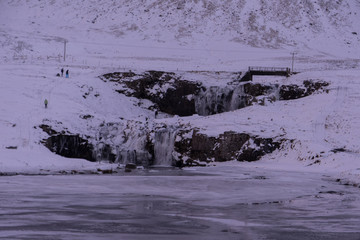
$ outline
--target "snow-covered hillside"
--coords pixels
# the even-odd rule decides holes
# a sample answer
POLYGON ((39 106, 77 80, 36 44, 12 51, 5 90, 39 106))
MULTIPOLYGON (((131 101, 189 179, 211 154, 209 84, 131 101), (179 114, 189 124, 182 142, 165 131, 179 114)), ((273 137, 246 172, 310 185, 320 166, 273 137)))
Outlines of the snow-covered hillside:
MULTIPOLYGON (((76 35, 86 36, 90 40, 100 34, 110 38, 125 39, 130 36, 138 40, 145 39, 162 42, 175 41, 185 44, 190 44, 210 38, 245 43, 258 47, 280 47, 286 45, 308 44, 314 41, 314 37, 324 37, 322 45, 335 40, 347 44, 358 44, 359 37, 355 33, 360 32, 358 24, 360 3, 356 0, 336 1, 304 1, 300 0, 290 1, 247 1, 243 0, 213 1, 206 0, 198 1, 148 1, 141 0, 133 1, 49 1, 25 2, 19 1, 2 1, 5 6, 1 15, 14 20, 14 14, 25 14, 24 24, 32 25, 34 30, 44 34, 57 35, 77 29, 76 35), (53 28, 42 31, 45 24, 51 24, 53 28)), ((78 38, 71 35, 69 40, 78 38)))
MULTIPOLYGON (((198 128, 203 133, 214 136, 230 130, 265 137, 281 137, 292 140, 258 162, 246 164, 269 168, 332 172, 360 183, 359 173, 360 166, 358 134, 360 91, 359 80, 360 28, 358 24, 360 17, 360 2, 356 0, 332 1, 275 1, 248 0, 208 1, 162 1, 158 0, 114 1, 36 1, 4 0, 0 3, 0 71, 1 75, 0 90, 0 172, 24 172, 42 170, 97 168, 96 164, 80 160, 70 160, 55 155, 39 143, 48 136, 38 126, 42 124, 50 125, 54 130, 100 138, 114 133, 98 131, 106 123, 112 123, 116 130, 131 138, 141 133, 142 128, 165 124, 170 125, 188 125, 198 128), (173 71, 189 80, 202 82, 206 86, 225 85, 230 81, 227 77, 252 65, 292 67, 292 52, 296 52, 294 70, 302 72, 289 78, 279 77, 271 78, 261 77, 255 78, 255 82, 268 82, 282 84, 298 84, 310 79, 329 82, 329 92, 290 101, 269 102, 265 104, 205 117, 198 116, 166 118, 158 117, 149 107, 149 102, 119 94, 117 83, 109 84, 97 78, 106 73, 131 70, 138 73, 148 70, 160 70, 173 71), (56 77, 62 67, 70 70, 70 78, 56 77), (49 100, 49 107, 45 110, 43 102, 45 98, 49 100), (63 55, 66 40, 66 59, 63 55)), ((135 149, 137 142, 128 141, 127 148, 135 149)), ((122 142, 121 137, 111 136, 113 142, 122 142)))
POLYGON ((340 56, 344 58, 358 58, 360 43, 360 28, 358 24, 360 17, 360 4, 358 0, 331 1, 294 0, 290 2, 273 0, 267 1, 258 0, 200 1, 173 1, 151 0, 95 1, 42 1, 3 0, 0 4, 0 41, 4 54, 1 60, 17 59, 30 61, 39 60, 62 60, 64 40, 68 41, 67 48, 68 64, 102 65, 131 68, 181 69, 208 68, 216 64, 218 70, 234 70, 256 64, 291 66, 291 52, 297 52, 296 69, 311 68, 315 62, 333 60, 340 56), (267 57, 277 57, 277 63, 267 57))

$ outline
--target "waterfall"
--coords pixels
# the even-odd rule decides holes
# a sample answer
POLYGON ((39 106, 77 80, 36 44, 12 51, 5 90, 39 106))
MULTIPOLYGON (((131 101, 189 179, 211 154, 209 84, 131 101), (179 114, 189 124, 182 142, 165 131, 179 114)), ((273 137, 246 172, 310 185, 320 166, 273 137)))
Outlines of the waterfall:
POLYGON ((171 128, 167 128, 162 130, 155 133, 155 139, 154 148, 155 158, 154 165, 159 166, 172 166, 173 164, 173 153, 176 134, 176 129, 171 128))
POLYGON ((232 94, 231 99, 228 105, 227 111, 233 111, 242 108, 246 107, 247 103, 247 96, 244 91, 244 85, 239 85, 233 90, 232 94))
POLYGON ((132 163, 136 165, 140 165, 145 167, 149 167, 147 166, 151 165, 151 159, 152 157, 150 153, 144 150, 136 150, 133 149, 129 150, 121 150, 117 152, 117 157, 115 161, 115 162, 126 165, 124 164, 132 163))
POLYGON ((97 161, 108 161, 123 164, 133 163, 134 164, 146 167, 152 164, 153 156, 146 147, 149 140, 149 131, 148 123, 133 121, 122 121, 117 123, 110 122, 101 124, 96 137, 94 152, 97 161))
POLYGON ((202 116, 205 116, 235 110, 246 106, 246 95, 244 92, 244 86, 239 84, 236 88, 226 86, 226 87, 213 86, 199 93, 199 94, 195 99, 195 105, 196 113, 202 116))
POLYGON ((131 163, 136 164, 137 162, 137 157, 136 150, 122 150, 117 153, 117 157, 116 162, 123 164, 126 164, 131 163))

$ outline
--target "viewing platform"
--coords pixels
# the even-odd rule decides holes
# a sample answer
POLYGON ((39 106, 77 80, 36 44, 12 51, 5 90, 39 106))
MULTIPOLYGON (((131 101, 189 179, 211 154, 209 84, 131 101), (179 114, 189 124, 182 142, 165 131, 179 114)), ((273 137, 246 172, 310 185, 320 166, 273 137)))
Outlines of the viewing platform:
POLYGON ((252 77, 255 75, 264 76, 284 76, 289 77, 291 73, 291 72, 290 68, 272 67, 249 67, 248 71, 245 74, 241 79, 240 81, 252 81, 252 77))

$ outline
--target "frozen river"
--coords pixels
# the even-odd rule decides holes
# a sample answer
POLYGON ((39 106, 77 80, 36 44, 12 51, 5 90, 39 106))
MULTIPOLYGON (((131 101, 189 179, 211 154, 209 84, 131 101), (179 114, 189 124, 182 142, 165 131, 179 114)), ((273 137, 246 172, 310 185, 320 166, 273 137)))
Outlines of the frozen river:
POLYGON ((269 171, 228 167, 174 170, 169 169, 148 171, 142 170, 136 173, 112 175, 64 175, 32 176, 8 176, 0 177, 0 239, 22 239, 53 240, 67 239, 76 240, 109 239, 205 239, 282 239, 286 240, 299 239, 360 239, 360 188, 341 185, 332 178, 320 174, 308 173, 269 171))

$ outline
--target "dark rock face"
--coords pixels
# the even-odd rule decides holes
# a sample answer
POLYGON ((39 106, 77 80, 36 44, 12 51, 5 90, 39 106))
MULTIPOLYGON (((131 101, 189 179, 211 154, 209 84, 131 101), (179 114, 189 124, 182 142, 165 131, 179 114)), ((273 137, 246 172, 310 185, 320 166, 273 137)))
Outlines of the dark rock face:
POLYGON ((294 84, 292 85, 282 85, 279 90, 280 100, 291 100, 300 98, 308 96, 312 94, 317 91, 321 91, 325 90, 325 87, 329 86, 329 83, 322 81, 318 81, 314 82, 313 80, 306 80, 303 82, 303 86, 299 86, 294 84))
POLYGON ((50 151, 54 152, 59 155, 70 158, 82 158, 91 161, 97 161, 93 156, 93 147, 87 140, 83 139, 77 135, 63 135, 59 134, 59 135, 52 136, 45 140, 44 144, 50 151))
POLYGON ((215 156, 214 151, 215 153, 214 148, 217 141, 218 140, 214 137, 210 137, 203 134, 199 134, 195 132, 192 137, 191 146, 190 157, 193 159, 197 159, 200 161, 204 162, 208 161, 215 156))
POLYGON ((186 81, 180 81, 175 81, 176 88, 172 88, 167 90, 162 99, 157 99, 156 103, 158 104, 160 111, 174 115, 185 116, 189 116, 195 114, 195 105, 193 97, 187 99, 187 96, 193 95, 198 93, 199 89, 199 85, 186 81))
POLYGON ((173 73, 172 72, 152 71, 148 71, 143 74, 137 75, 134 73, 112 73, 106 74, 100 77, 101 79, 119 83, 124 85, 130 90, 118 90, 118 92, 123 94, 141 99, 147 99, 155 103, 158 109, 163 112, 174 115, 185 116, 189 116, 195 114, 195 105, 193 96, 199 92, 201 88, 201 84, 186 80, 182 80, 173 73))
POLYGON ((51 137, 43 140, 41 143, 51 151, 61 156, 72 158, 80 158, 85 159, 91 161, 97 161, 94 153, 94 149, 93 145, 86 140, 87 139, 82 138, 78 135, 73 134, 64 131, 58 132, 52 129, 52 127, 46 124, 41 124, 39 127, 51 137))
POLYGON ((279 96, 280 94, 280 100, 291 100, 301 98, 306 96, 306 91, 305 89, 300 87, 297 85, 284 85, 280 87, 279 96))
POLYGON ((269 138, 255 138, 253 143, 257 146, 255 148, 253 147, 249 147, 243 150, 241 154, 237 156, 237 160, 240 161, 256 161, 266 154, 273 152, 275 150, 280 148, 281 142, 275 142, 273 139, 269 138))
MULTIPOLYGON (((254 84, 252 83, 248 83, 244 84, 244 92, 249 95, 256 97, 256 96, 265 95, 269 93, 274 87, 267 85, 263 85, 259 83, 254 84)), ((276 85, 275 87, 277 87, 276 85)))
POLYGON ((305 80, 303 83, 307 90, 308 95, 309 95, 317 91, 325 90, 325 87, 329 86, 329 82, 319 81, 314 82, 313 80, 305 80))
MULTIPOLYGON (((123 163, 133 163, 137 165, 148 166, 153 164, 154 159, 154 146, 149 132, 148 132, 143 129, 139 131, 142 126, 138 125, 132 127, 138 127, 137 130, 130 128, 134 132, 133 136, 129 136, 129 131, 124 131, 123 124, 109 123, 99 125, 97 138, 90 136, 81 137, 81 135, 73 134, 68 131, 61 130, 60 132, 53 130, 51 126, 43 124, 38 127, 40 128, 50 136, 42 141, 41 143, 51 151, 62 156, 72 158, 82 158, 91 161, 105 161, 123 163), (126 144, 128 138, 132 138, 138 134, 146 134, 145 138, 138 140, 140 141, 144 141, 144 149, 140 149, 140 151, 133 149, 122 148, 121 144, 126 144), (119 137, 119 134, 123 139, 125 141, 116 145, 106 143, 113 137, 119 137), (110 134, 111 131, 114 134, 110 134)), ((125 130, 129 130, 129 128, 125 128, 125 130)))
POLYGON ((220 162, 233 160, 244 161, 256 161, 266 154, 272 152, 280 147, 281 141, 277 142, 270 138, 265 138, 251 137, 250 135, 243 133, 229 132, 225 132, 217 137, 208 136, 194 131, 191 139, 182 138, 182 140, 175 143, 175 150, 180 156, 176 165, 183 166, 195 166, 202 165, 198 162, 213 162, 211 161, 220 162), (249 144, 249 140, 253 142, 253 144, 249 144))
POLYGON ((207 136, 203 134, 194 133, 192 138, 191 153, 190 157, 194 159, 198 159, 204 162, 208 161, 212 159, 219 162, 228 161, 233 159, 236 154, 236 152, 240 151, 244 143, 249 139, 249 135, 242 133, 229 132, 225 132, 216 138, 207 136))

